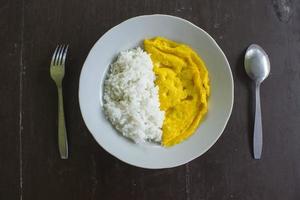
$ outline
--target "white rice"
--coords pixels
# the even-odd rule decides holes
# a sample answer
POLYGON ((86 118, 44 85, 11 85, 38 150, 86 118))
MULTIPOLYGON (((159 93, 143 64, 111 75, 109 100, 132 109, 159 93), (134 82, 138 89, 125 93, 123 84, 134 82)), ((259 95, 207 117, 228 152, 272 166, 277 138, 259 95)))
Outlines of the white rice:
POLYGON ((150 56, 140 48, 137 48, 121 52, 116 61, 110 65, 110 69, 104 84, 104 110, 107 117, 118 131, 119 131, 125 136, 131 139, 137 143, 148 141, 161 142, 162 131, 161 130, 164 118, 164 112, 160 110, 160 106, 158 92, 158 87, 154 85, 155 75, 153 71, 153 65, 150 56))

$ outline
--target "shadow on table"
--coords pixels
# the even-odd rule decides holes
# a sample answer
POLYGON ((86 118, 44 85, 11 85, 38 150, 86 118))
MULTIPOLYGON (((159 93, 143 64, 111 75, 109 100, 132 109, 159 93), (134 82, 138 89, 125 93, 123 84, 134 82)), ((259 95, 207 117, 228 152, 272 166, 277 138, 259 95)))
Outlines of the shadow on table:
POLYGON ((247 126, 248 134, 248 140, 249 150, 252 156, 253 154, 253 127, 254 123, 255 105, 255 85, 251 80, 246 73, 244 66, 244 56, 246 52, 247 46, 241 53, 238 57, 237 64, 237 71, 236 69, 237 76, 236 78, 246 85, 247 91, 247 97, 248 101, 247 110, 248 117, 245 119, 248 119, 248 128, 247 126))

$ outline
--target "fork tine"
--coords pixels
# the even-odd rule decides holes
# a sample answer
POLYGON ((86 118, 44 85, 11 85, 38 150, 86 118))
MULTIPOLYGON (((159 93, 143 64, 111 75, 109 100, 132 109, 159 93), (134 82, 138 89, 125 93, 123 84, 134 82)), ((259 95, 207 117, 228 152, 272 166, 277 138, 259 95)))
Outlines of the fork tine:
POLYGON ((55 50, 52 57, 50 66, 52 66, 54 63, 55 59, 59 46, 60 45, 58 45, 55 50))
POLYGON ((64 45, 60 45, 60 49, 58 55, 57 54, 57 59, 56 64, 59 65, 61 64, 61 60, 62 54, 64 47, 64 45))
POLYGON ((66 57, 68 50, 69 45, 66 45, 63 55, 62 60, 62 66, 64 66, 65 65, 66 57))
POLYGON ((59 65, 61 60, 61 57, 64 45, 60 45, 57 55, 55 59, 55 65, 59 65))
POLYGON ((60 63, 63 67, 63 63, 65 62, 63 62, 65 54, 66 48, 67 50, 67 45, 64 45, 64 48, 61 55, 61 59, 60 62, 62 63, 60 63))

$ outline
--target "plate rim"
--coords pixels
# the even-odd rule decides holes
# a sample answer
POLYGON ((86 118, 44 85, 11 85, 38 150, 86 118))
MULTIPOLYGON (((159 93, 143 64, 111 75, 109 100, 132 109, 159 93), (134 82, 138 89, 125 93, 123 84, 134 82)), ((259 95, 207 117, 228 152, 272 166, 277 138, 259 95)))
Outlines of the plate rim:
POLYGON ((106 31, 100 38, 96 40, 89 52, 83 64, 80 72, 78 92, 78 96, 79 102, 80 112, 85 125, 92 136, 99 146, 112 156, 132 166, 138 167, 146 169, 164 169, 171 168, 183 165, 190 162, 204 154, 216 143, 223 133, 227 125, 232 113, 234 102, 234 81, 231 68, 227 58, 225 54, 221 48, 212 36, 204 30, 193 23, 183 18, 171 15, 163 14, 151 14, 147 15, 141 15, 130 18, 125 20, 106 31), (147 166, 140 164, 133 163, 129 162, 122 158, 117 155, 113 154, 110 150, 100 144, 88 126, 86 122, 86 118, 83 111, 81 97, 81 91, 82 79, 83 73, 86 67, 86 63, 91 53, 95 48, 97 43, 105 36, 115 29, 116 29, 122 24, 138 18, 146 18, 149 17, 163 17, 172 18, 187 23, 205 34, 213 43, 213 44, 218 50, 221 54, 225 62, 229 72, 231 85, 232 85, 231 90, 232 95, 231 96, 231 101, 230 108, 228 113, 224 124, 220 132, 210 145, 201 152, 196 154, 198 155, 192 156, 184 161, 180 161, 175 164, 171 164, 167 166, 147 166))

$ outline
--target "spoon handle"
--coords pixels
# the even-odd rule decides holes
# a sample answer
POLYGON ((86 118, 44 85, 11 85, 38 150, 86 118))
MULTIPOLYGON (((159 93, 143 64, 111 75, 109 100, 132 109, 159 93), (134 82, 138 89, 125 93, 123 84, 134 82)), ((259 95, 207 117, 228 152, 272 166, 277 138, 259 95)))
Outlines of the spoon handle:
POLYGON ((262 123, 261 114, 260 95, 260 84, 256 84, 256 103, 255 118, 254 127, 253 144, 254 158, 256 159, 260 159, 261 157, 263 143, 262 130, 262 123))

